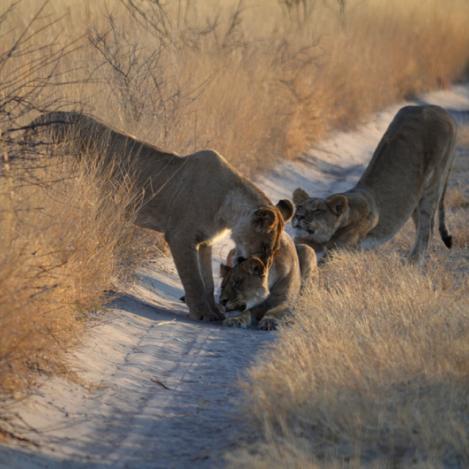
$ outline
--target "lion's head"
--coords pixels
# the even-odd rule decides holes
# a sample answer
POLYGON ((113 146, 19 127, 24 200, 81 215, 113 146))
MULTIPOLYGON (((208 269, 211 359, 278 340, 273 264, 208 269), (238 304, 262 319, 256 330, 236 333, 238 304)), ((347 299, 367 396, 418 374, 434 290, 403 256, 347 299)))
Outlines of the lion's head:
POLYGON ((293 194, 293 199, 296 206, 296 210, 292 222, 297 237, 306 240, 321 244, 326 243, 331 239, 341 224, 343 217, 345 217, 349 206, 347 197, 342 194, 334 194, 325 199, 310 197, 303 189, 297 188, 293 194))
POLYGON ((233 268, 221 263, 220 270, 222 280, 220 298, 220 303, 225 307, 226 311, 243 311, 251 308, 263 302, 269 296, 268 275, 268 269, 261 259, 255 257, 251 257, 247 259, 238 258, 238 262, 233 268))

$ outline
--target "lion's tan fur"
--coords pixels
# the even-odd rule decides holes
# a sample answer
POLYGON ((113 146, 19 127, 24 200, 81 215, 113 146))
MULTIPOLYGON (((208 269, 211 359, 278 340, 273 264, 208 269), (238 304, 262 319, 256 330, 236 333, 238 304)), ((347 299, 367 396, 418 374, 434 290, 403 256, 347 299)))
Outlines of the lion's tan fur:
POLYGON ((438 208, 440 217, 440 233, 445 244, 450 247, 452 243, 444 222, 444 195, 450 170, 454 159, 454 149, 456 134, 456 125, 448 113, 439 106, 406 106, 397 113, 380 142, 368 166, 356 186, 347 192, 332 195, 325 199, 311 197, 301 189, 297 189, 293 196, 296 206, 296 212, 292 223, 299 238, 321 244, 327 248, 358 246, 367 249, 391 239, 412 214, 416 226, 416 241, 410 256, 411 260, 419 263, 423 260, 433 228, 435 215, 438 208))
POLYGON ((233 266, 232 256, 228 255, 227 266, 222 267, 222 285, 220 299, 229 309, 238 309, 241 305, 247 309, 241 315, 224 320, 225 325, 242 327, 246 327, 253 322, 258 323, 258 328, 268 330, 276 328, 281 319, 287 315, 296 302, 302 288, 308 286, 312 280, 317 279, 317 264, 315 252, 312 248, 304 244, 295 245, 288 233, 282 232, 279 249, 275 255, 268 277, 262 276, 248 268, 244 268, 244 264, 249 263, 250 259, 233 266))
POLYGON ((259 255, 268 265, 273 254, 277 249, 285 218, 291 218, 293 207, 289 201, 281 201, 277 207, 258 189, 234 169, 222 156, 211 150, 200 151, 183 157, 164 151, 112 128, 90 116, 75 112, 56 112, 43 115, 31 123, 27 132, 29 137, 38 131, 51 137, 52 142, 64 142, 79 153, 90 152, 102 158, 105 164, 114 167, 116 174, 131 174, 136 192, 141 195, 141 204, 137 213, 136 223, 140 226, 164 232, 185 290, 185 294, 191 317, 195 319, 220 319, 222 316, 215 302, 211 260, 211 243, 229 229, 241 256, 259 255))

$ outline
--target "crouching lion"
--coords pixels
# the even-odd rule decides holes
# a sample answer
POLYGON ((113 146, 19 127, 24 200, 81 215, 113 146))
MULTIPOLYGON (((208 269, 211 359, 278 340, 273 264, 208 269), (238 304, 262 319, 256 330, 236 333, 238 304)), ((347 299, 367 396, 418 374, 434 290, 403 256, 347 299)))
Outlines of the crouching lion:
POLYGON ((183 157, 163 151, 150 144, 138 140, 131 136, 113 129, 92 117, 76 112, 54 112, 40 116, 29 125, 26 134, 29 138, 40 131, 47 133, 53 143, 65 143, 70 150, 95 155, 114 169, 115 174, 129 174, 133 179, 133 186, 142 199, 136 215, 136 225, 163 232, 168 243, 185 291, 185 295, 191 319, 219 320, 224 318, 214 298, 214 285, 212 273, 212 244, 218 236, 230 230, 239 254, 245 257, 257 256, 266 264, 270 264, 271 258, 277 250, 286 219, 290 219, 293 213, 293 205, 289 200, 282 200, 275 207, 264 193, 243 177, 221 156, 214 151, 204 150, 183 157))
POLYGON ((380 142, 367 168, 355 187, 345 193, 333 194, 324 199, 311 197, 302 189, 296 189, 293 194, 296 210, 292 223, 298 239, 331 248, 357 246, 367 250, 392 238, 412 214, 416 228, 416 240, 410 255, 411 262, 422 263, 432 234, 436 211, 439 207, 439 231, 444 244, 450 249, 452 241, 445 224, 444 197, 450 171, 454 158, 454 148, 456 136, 456 125, 448 113, 439 106, 428 105, 424 106, 406 106, 397 113, 380 142))
POLYGON ((256 257, 250 257, 246 259, 238 258, 233 267, 233 251, 228 257, 227 265, 222 264, 220 268, 222 279, 220 301, 227 311, 242 311, 239 316, 226 318, 224 324, 229 326, 244 327, 250 326, 253 322, 257 323, 259 329, 268 330, 275 329, 281 320, 290 313, 290 308, 294 305, 302 289, 317 277, 317 265, 315 251, 310 247, 303 244, 295 245, 290 237, 283 231, 279 249, 274 256, 270 271, 262 260, 256 257))

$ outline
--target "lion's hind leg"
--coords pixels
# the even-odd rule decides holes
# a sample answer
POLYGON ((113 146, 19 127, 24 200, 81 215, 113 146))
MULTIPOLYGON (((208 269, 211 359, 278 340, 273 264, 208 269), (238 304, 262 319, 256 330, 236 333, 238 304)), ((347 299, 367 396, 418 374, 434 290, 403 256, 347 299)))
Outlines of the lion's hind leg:
POLYGON ((428 246, 433 232, 436 212, 440 198, 439 191, 435 190, 424 194, 419 203, 412 216, 414 222, 416 226, 416 238, 415 243, 409 257, 410 262, 421 265, 423 263, 428 246))

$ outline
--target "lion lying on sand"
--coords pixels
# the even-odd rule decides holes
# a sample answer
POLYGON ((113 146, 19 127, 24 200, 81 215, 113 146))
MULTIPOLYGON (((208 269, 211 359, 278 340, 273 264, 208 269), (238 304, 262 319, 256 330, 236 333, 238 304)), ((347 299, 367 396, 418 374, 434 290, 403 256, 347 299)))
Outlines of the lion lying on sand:
POLYGON ((269 271, 264 263, 258 258, 253 256, 246 259, 233 260, 234 252, 230 253, 227 260, 227 265, 221 264, 220 269, 222 280, 220 301, 227 311, 242 311, 239 316, 226 318, 224 322, 225 325, 237 327, 249 327, 254 321, 259 329, 268 330, 276 329, 281 320, 287 316, 296 302, 301 290, 317 278, 317 263, 315 251, 310 247, 304 244, 295 244, 289 235, 283 231, 279 249, 274 256, 272 265, 269 271))

